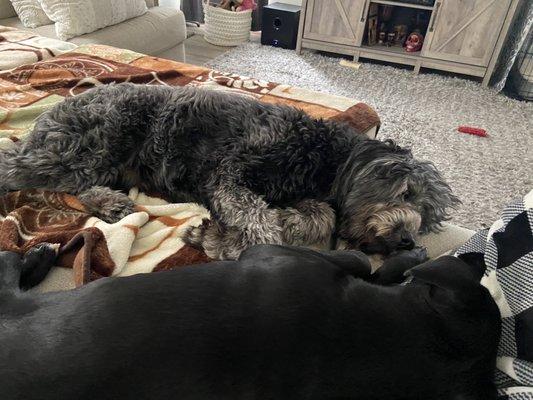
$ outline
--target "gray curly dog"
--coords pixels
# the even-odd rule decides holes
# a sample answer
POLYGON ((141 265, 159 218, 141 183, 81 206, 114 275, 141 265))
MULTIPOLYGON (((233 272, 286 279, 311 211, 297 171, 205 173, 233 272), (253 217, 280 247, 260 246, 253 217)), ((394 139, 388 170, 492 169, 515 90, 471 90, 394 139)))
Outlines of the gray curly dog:
POLYGON ((389 253, 399 248, 413 248, 416 232, 435 230, 458 201, 432 163, 414 159, 410 151, 387 141, 372 140, 356 133, 346 124, 313 118, 292 107, 260 103, 247 97, 194 88, 137 85, 125 83, 98 87, 62 102, 40 117, 28 139, 0 153, 0 193, 19 189, 42 188, 76 194, 92 213, 109 222, 114 222, 133 211, 132 201, 121 191, 137 185, 142 191, 162 193, 172 202, 198 202, 208 207, 213 216, 213 221, 188 231, 187 242, 202 247, 212 258, 233 259, 249 246, 256 244, 305 244, 327 242, 334 231, 352 247, 369 252, 389 253))

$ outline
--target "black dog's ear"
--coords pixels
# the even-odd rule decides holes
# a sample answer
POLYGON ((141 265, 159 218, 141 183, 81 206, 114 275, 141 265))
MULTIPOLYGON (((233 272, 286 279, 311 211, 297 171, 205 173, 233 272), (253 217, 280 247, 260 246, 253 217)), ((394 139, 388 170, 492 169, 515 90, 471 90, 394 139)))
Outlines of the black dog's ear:
POLYGON ((472 267, 477 273, 479 280, 481 280, 487 268, 485 262, 483 253, 466 253, 458 255, 458 258, 462 260, 472 267))
POLYGON ((471 288, 479 286, 481 277, 479 274, 479 269, 471 266, 458 258, 451 256, 444 256, 435 260, 429 261, 414 268, 407 272, 407 276, 411 276, 416 280, 430 284, 446 290, 458 290, 471 288))

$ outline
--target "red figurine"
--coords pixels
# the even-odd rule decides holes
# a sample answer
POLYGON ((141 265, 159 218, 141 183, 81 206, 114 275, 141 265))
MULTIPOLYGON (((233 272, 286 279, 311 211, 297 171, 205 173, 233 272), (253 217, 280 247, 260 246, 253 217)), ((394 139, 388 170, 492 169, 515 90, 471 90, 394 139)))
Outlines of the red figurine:
POLYGON ((424 39, 423 35, 420 34, 415 32, 410 34, 406 42, 406 51, 409 52, 417 52, 421 50, 423 43, 424 39))

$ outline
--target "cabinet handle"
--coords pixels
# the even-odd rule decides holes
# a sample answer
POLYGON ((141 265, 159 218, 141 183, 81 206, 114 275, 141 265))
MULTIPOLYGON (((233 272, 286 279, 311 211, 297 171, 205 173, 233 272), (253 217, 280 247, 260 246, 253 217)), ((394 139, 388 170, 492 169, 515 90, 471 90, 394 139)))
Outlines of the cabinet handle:
POLYGON ((367 1, 369 0, 365 0, 364 2, 361 18, 360 22, 365 22, 366 17, 366 13, 365 13, 367 6, 367 1))
POLYGON ((434 27, 438 16, 438 14, 441 4, 442 3, 438 2, 437 1, 436 6, 434 13, 433 18, 431 25, 429 29, 430 32, 432 32, 434 31, 434 27))

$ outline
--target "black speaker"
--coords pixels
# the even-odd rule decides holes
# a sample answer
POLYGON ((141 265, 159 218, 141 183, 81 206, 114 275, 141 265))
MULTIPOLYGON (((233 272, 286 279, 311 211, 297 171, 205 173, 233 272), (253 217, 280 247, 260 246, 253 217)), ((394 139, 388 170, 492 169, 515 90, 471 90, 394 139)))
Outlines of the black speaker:
POLYGON ((301 6, 280 3, 273 3, 263 8, 262 17, 262 27, 261 44, 268 45, 290 49, 295 49, 296 47, 301 6))

